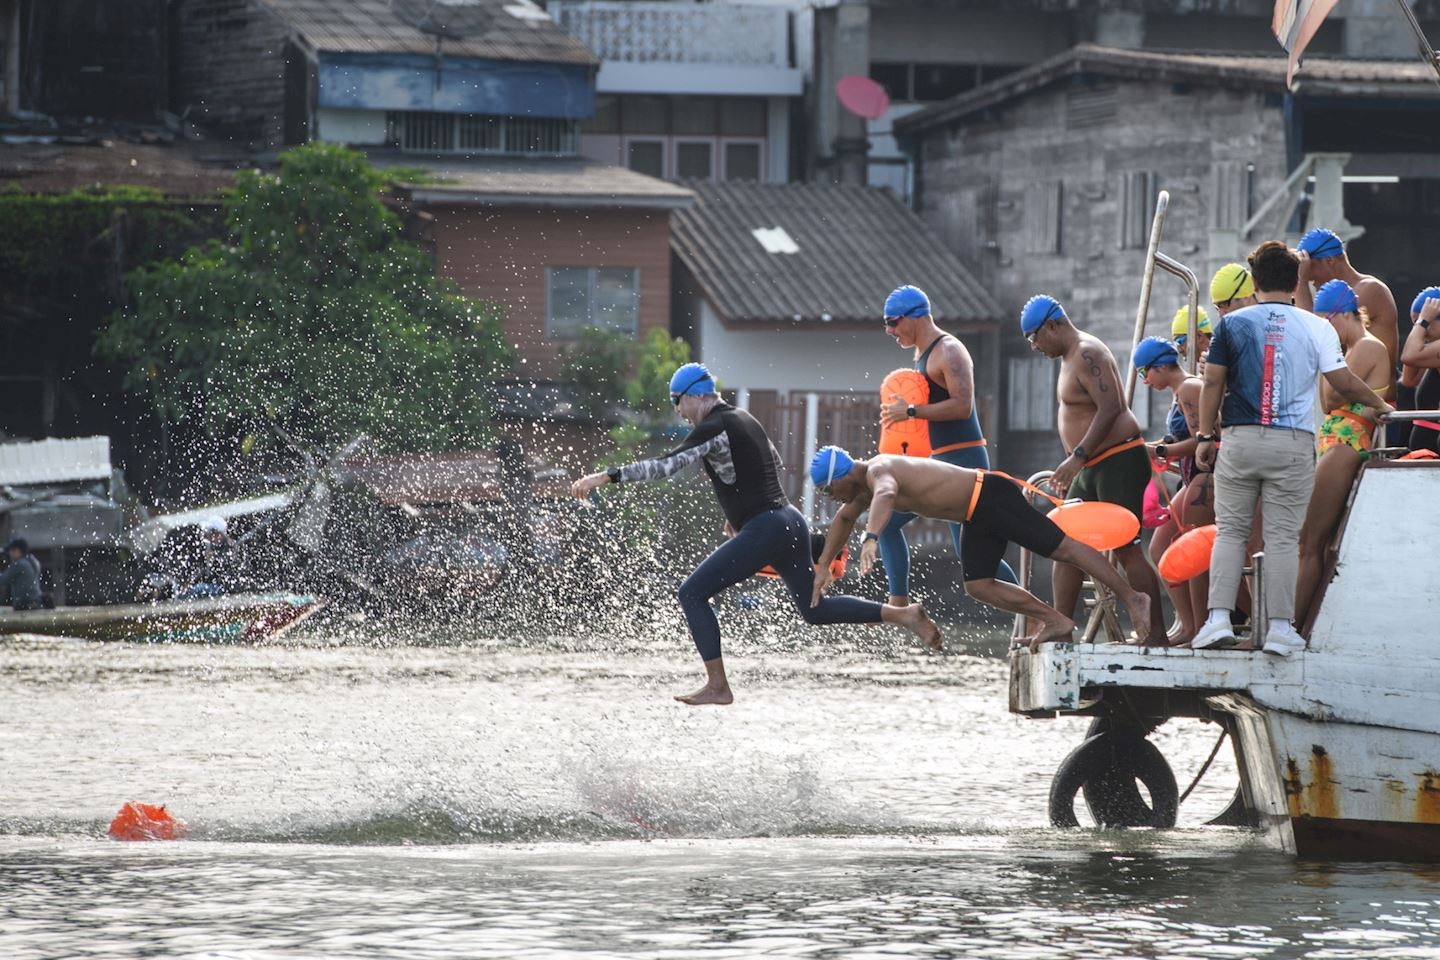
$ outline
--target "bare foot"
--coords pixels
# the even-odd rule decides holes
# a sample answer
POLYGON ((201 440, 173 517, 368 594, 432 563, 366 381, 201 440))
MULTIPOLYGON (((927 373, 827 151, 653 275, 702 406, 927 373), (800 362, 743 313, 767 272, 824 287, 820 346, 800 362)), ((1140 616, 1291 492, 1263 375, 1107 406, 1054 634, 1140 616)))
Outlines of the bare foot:
POLYGON ((707 683, 696 691, 686 695, 678 695, 674 697, 676 701, 690 705, 728 705, 733 703, 733 695, 728 685, 716 688, 707 683))
POLYGON ((1074 621, 1067 617, 1062 616, 1056 621, 1042 621, 1043 627, 1036 635, 1028 639, 1028 645, 1031 652, 1037 652, 1040 645, 1044 643, 1066 641, 1072 640, 1075 627, 1074 621))
POLYGON ((898 607, 906 607, 910 605, 912 600, 907 596, 889 595, 887 599, 887 605, 898 607))
POLYGON ((1182 648, 1189 646, 1195 635, 1194 631, 1183 631, 1169 635, 1167 645, 1171 647, 1182 648))
POLYGON ((901 608, 905 613, 897 622, 907 627, 928 646, 935 650, 942 650, 943 644, 940 629, 929 617, 920 603, 912 603, 901 608))
MULTIPOLYGON (((1132 591, 1123 598, 1138 637, 1139 645, 1152 645, 1148 632, 1142 635, 1140 631, 1148 631, 1150 627, 1151 600, 1148 596, 1138 591, 1132 591)), ((1167 641, 1163 633, 1159 639, 1154 645, 1165 645, 1167 641)))

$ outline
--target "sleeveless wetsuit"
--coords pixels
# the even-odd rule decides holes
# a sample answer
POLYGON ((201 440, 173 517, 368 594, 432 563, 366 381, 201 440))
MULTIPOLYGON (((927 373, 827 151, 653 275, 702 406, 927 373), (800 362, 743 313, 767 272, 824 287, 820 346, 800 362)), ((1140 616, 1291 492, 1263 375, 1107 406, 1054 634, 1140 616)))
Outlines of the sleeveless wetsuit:
POLYGON ((724 513, 736 535, 716 549, 679 588, 678 597, 700 656, 706 661, 721 657, 720 627, 710 603, 712 597, 770 564, 783 580, 802 617, 810 624, 875 623, 881 620, 881 604, 852 597, 823 595, 817 607, 810 607, 815 571, 811 551, 811 537, 804 516, 788 502, 779 481, 779 457, 760 423, 747 412, 720 401, 688 435, 679 447, 657 458, 630 464, 620 469, 621 483, 666 478, 699 461, 710 481, 724 513))
MULTIPOLYGON (((1418 420, 1413 422, 1408 445, 1410 450, 1429 450, 1440 454, 1440 422, 1425 420, 1418 420)), ((1431 410, 1440 409, 1440 370, 1430 369, 1424 375, 1416 389, 1413 410, 1431 410)))
MULTIPOLYGON (((975 469, 989 469, 989 462, 976 408, 972 402, 972 410, 967 418, 951 421, 927 420, 933 458, 953 465, 975 469)), ((893 596, 909 596, 909 547, 902 528, 917 515, 896 511, 879 538, 879 547, 888 582, 889 593, 893 596)), ((950 398, 949 390, 928 375, 928 360, 937 346, 952 335, 942 333, 915 360, 914 369, 924 375, 928 386, 929 403, 937 403, 950 398)), ((951 523, 950 528, 955 555, 962 559, 963 524, 951 523)), ((996 577, 1013 583, 1019 582, 1010 566, 1002 558, 996 577)))
MULTIPOLYGON (((1175 442, 1189 439, 1191 435, 1188 423, 1178 403, 1174 402, 1167 418, 1167 435, 1175 442)), ((1179 467, 1182 485, 1191 481, 1195 472, 1193 456, 1183 457, 1179 462, 1179 467)))

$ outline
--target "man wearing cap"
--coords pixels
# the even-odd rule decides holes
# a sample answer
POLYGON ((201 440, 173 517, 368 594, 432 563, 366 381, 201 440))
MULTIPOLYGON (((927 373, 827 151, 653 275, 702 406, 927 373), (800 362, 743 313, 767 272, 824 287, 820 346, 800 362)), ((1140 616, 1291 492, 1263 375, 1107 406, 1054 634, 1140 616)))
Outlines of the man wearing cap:
POLYGON ((0 597, 7 597, 10 604, 16 611, 41 609, 44 605, 41 583, 41 566, 37 558, 29 552, 27 540, 15 537, 5 546, 9 564, 0 574, 0 597))
MULTIPOLYGON (((1070 455, 1054 470, 1050 483, 1061 496, 1122 505, 1143 522, 1145 492, 1152 475, 1151 461, 1138 421, 1125 403, 1122 383, 1114 356, 1101 340, 1074 327, 1057 299, 1039 294, 1026 303, 1021 313, 1021 329, 1035 352, 1062 361, 1057 390, 1060 439, 1070 455)), ((1130 584, 1150 599, 1150 622, 1133 624, 1142 642, 1160 645, 1167 643, 1158 578, 1145 555, 1138 534, 1133 542, 1115 551, 1130 584)), ((1056 564, 1052 577, 1055 605, 1066 616, 1073 615, 1083 582, 1082 572, 1071 564, 1056 564)))
POLYGON ((1191 643, 1194 650, 1237 643, 1231 622, 1257 502, 1263 504, 1265 548, 1265 605, 1269 615, 1264 651, 1284 656, 1304 649, 1305 643, 1291 623, 1295 610, 1299 534, 1314 484, 1316 447, 1314 405, 1320 375, 1343 398, 1384 414, 1393 409, 1346 366, 1337 334, 1327 321, 1289 303, 1299 283, 1299 257, 1278 241, 1266 241, 1249 254, 1258 303, 1227 315, 1216 331, 1208 357, 1202 392, 1196 455, 1197 467, 1214 470, 1217 535, 1212 555, 1208 619, 1191 643), (1224 444, 1216 453, 1223 401, 1224 444))
MULTIPOLYGON (((961 340, 937 327, 927 295, 917 287, 908 285, 895 289, 886 299, 883 312, 885 328, 901 347, 915 351, 914 369, 924 375, 928 389, 928 403, 911 405, 898 396, 882 398, 881 419, 885 425, 916 418, 926 420, 932 458, 961 467, 989 468, 989 461, 975 403, 973 360, 961 340)), ((916 515, 896 510, 880 535, 879 550, 888 581, 890 605, 909 604, 909 548, 903 529, 916 515)), ((963 524, 951 523, 950 527, 955 555, 962 556, 963 524)), ((1010 566, 1001 560, 999 577, 1012 583, 1018 582, 1010 566)))
POLYGON ((856 461, 844 449, 830 445, 817 452, 810 465, 810 476, 823 493, 844 504, 830 527, 814 584, 811 602, 818 605, 830 580, 828 564, 844 548, 860 516, 869 510, 860 556, 861 574, 867 573, 875 560, 877 535, 896 510, 961 524, 967 528, 963 541, 962 572, 965 591, 975 599, 1039 624, 1035 633, 1026 638, 1032 651, 1041 643, 1070 640, 1075 625, 1069 615, 1045 604, 1021 586, 997 578, 1004 553, 1011 541, 1060 563, 1074 564, 1114 591, 1138 625, 1150 620, 1149 599, 1131 587, 1099 552, 1065 535, 1055 523, 1030 505, 1017 482, 1000 473, 952 466, 932 459, 887 455, 856 461))
POLYGON ((940 646, 940 632, 919 604, 901 608, 850 597, 833 597, 816 606, 810 603, 816 570, 811 553, 811 539, 804 516, 788 502, 779 481, 780 459, 760 424, 749 413, 726 403, 718 396, 715 380, 703 364, 691 363, 678 368, 670 382, 671 400, 680 416, 694 426, 679 447, 659 457, 590 474, 572 484, 572 494, 583 499, 600 486, 666 478, 699 461, 726 516, 728 540, 703 561, 679 588, 678 594, 692 637, 706 667, 707 681, 700 689, 674 699, 692 705, 733 703, 733 695, 724 670, 719 625, 709 599, 770 565, 780 575, 807 624, 893 623, 905 626, 933 647, 940 646))
MULTIPOLYGON (((1399 344, 1396 303, 1390 288, 1376 277, 1362 274, 1351 265, 1342 240, 1330 228, 1318 227, 1307 232, 1298 243, 1299 262, 1299 280, 1294 293, 1296 307, 1313 312, 1314 298, 1311 283, 1317 289, 1326 282, 1336 279, 1344 280, 1354 291, 1360 306, 1364 308, 1370 320, 1369 330, 1386 345, 1392 369, 1396 364, 1399 344)), ((1394 386, 1387 393, 1387 398, 1394 398, 1394 386)))

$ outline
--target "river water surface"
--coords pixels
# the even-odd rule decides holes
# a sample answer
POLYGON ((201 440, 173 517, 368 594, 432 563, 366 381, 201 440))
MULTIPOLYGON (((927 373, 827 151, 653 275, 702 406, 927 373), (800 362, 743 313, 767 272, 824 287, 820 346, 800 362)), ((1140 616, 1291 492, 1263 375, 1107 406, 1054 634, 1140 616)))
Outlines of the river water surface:
MULTIPOLYGON (((316 631, 272 647, 148 646, 21 638, 0 648, 0 957, 268 958, 922 956, 1009 958, 1182 957, 1440 957, 1440 868, 1294 862, 1251 832, 1200 826, 1227 803, 1236 781, 1228 746, 1169 831, 1055 831, 1046 825, 1049 775, 1084 733, 1084 720, 1030 721, 1006 714, 1004 657, 992 640, 950 629, 947 654, 923 653, 897 631, 781 633, 737 614, 726 624, 735 706, 687 709, 668 699, 697 685, 700 666, 676 621, 626 625, 631 639, 478 629, 316 631), (188 840, 122 844, 105 838, 107 820, 128 799, 167 804, 190 824, 188 840)), ((1155 735, 1184 788, 1210 751, 1217 727, 1176 720, 1155 735)))

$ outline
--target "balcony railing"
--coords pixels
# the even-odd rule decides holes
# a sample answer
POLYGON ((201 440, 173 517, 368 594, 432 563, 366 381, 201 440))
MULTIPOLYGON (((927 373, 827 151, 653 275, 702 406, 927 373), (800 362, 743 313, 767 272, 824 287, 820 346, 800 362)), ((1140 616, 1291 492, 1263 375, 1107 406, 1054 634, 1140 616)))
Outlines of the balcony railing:
POLYGON ((607 2, 603 0, 560 0, 549 4, 552 15, 569 32, 603 60, 630 63, 706 64, 790 68, 788 11, 778 7, 714 3, 656 2, 607 2))

